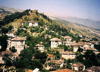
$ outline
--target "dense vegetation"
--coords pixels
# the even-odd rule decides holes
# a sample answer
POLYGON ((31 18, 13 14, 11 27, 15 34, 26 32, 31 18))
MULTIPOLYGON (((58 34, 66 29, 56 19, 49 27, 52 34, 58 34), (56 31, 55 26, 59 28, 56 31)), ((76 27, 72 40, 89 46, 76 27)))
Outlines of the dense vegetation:
POLYGON ((2 27, 2 26, 14 21, 16 19, 18 19, 25 15, 29 15, 29 13, 30 9, 26 10, 25 11, 20 13, 21 12, 17 12, 10 15, 4 16, 6 17, 2 20, 4 21, 0 21, 0 27, 2 27))

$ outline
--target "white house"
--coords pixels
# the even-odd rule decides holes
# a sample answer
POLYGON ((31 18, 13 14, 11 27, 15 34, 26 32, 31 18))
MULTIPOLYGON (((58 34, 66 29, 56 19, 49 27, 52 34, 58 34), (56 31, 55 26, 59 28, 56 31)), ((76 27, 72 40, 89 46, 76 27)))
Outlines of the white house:
POLYGON ((34 27, 38 26, 38 22, 29 22, 29 27, 33 26, 34 27))
POLYGON ((80 63, 74 63, 76 64, 72 64, 72 70, 75 71, 79 72, 80 71, 84 71, 85 69, 85 65, 84 65, 80 63))
POLYGON ((43 48, 45 48, 44 45, 38 44, 36 45, 41 52, 44 52, 45 49, 43 48))
POLYGON ((70 45, 73 47, 73 52, 77 52, 79 47, 82 48, 83 48, 83 44, 78 43, 74 43, 70 45))
POLYGON ((8 50, 9 48, 14 46, 15 48, 16 50, 17 48, 17 51, 20 55, 20 50, 21 52, 24 48, 25 44, 25 38, 23 37, 16 37, 14 38, 10 40, 9 39, 8 46, 8 50))
POLYGON ((14 33, 6 33, 7 36, 15 37, 14 33))
POLYGON ((76 57, 75 53, 67 51, 62 53, 62 58, 69 59, 74 59, 76 57))
POLYGON ((84 47, 87 48, 94 48, 94 44, 90 43, 84 43, 84 47))
POLYGON ((62 44, 61 39, 55 38, 51 39, 50 38, 51 44, 51 48, 55 48, 59 46, 58 45, 62 44))
POLYGON ((71 42, 72 38, 73 37, 67 36, 66 36, 63 38, 67 41, 65 42, 71 42))
POLYGON ((93 48, 86 48, 83 50, 84 54, 87 50, 91 50, 96 54, 100 53, 97 49, 93 48))

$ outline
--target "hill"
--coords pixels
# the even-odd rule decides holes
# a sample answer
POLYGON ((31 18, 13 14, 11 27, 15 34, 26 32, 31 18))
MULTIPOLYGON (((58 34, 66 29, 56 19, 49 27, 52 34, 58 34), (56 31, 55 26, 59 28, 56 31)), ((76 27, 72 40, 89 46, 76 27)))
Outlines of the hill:
MULTIPOLYGON (((92 38, 95 37, 99 39, 100 33, 100 31, 99 30, 85 25, 78 23, 76 23, 69 21, 68 20, 56 17, 53 17, 53 19, 57 21, 58 22, 59 22, 64 25, 64 27, 71 29, 71 33, 77 34, 81 34, 88 37, 92 38)), ((51 17, 50 16, 50 18, 51 18, 51 17)))
POLYGON ((91 28, 100 29, 100 21, 90 20, 92 19, 86 19, 74 17, 58 17, 65 20, 70 21, 74 23, 76 23, 87 26, 91 28))
POLYGON ((6 15, 11 14, 17 12, 22 12, 24 10, 19 9, 6 7, 2 6, 0 6, 0 20, 2 20, 6 15))

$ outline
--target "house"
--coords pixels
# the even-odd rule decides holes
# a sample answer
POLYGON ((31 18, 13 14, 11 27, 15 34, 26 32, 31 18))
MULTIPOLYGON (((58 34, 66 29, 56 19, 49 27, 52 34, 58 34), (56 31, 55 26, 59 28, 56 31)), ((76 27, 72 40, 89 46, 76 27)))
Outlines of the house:
POLYGON ((16 50, 17 48, 17 51, 20 55, 20 51, 22 51, 24 49, 25 45, 25 40, 27 40, 23 37, 16 37, 14 38, 10 40, 9 39, 8 46, 8 51, 9 49, 10 48, 14 46, 15 48, 16 50))
POLYGON ((34 27, 38 26, 38 22, 29 22, 29 27, 33 26, 34 27))
POLYGON ((73 44, 73 42, 69 42, 63 41, 63 44, 67 46, 71 46, 69 45, 73 44))
POLYGON ((94 44, 90 43, 82 43, 84 44, 84 48, 94 48, 94 44))
POLYGON ((75 71, 79 71, 77 72, 81 71, 84 71, 85 69, 85 65, 84 65, 80 63, 74 63, 76 64, 72 64, 72 70, 75 71))
POLYGON ((50 54, 48 54, 47 58, 51 60, 52 59, 54 59, 54 55, 50 54))
POLYGON ((73 47, 73 52, 77 52, 79 47, 82 48, 83 48, 83 44, 78 43, 74 43, 70 45, 73 47))
POLYGON ((74 72, 74 71, 67 69, 63 69, 62 70, 52 71, 49 72, 74 72))
POLYGON ((97 49, 93 48, 86 48, 83 50, 84 54, 87 50, 92 50, 95 54, 99 54, 100 53, 97 49))
POLYGON ((71 42, 72 38, 73 37, 67 36, 66 36, 63 38, 67 41, 65 42, 71 42))
POLYGON ((76 58, 76 57, 75 53, 67 51, 62 53, 62 58, 68 59, 72 59, 76 58))
POLYGON ((49 60, 51 61, 46 61, 45 65, 46 64, 47 64, 46 67, 47 70, 52 69, 56 67, 60 68, 63 67, 64 63, 64 60, 49 60))
POLYGON ((93 66, 91 67, 86 69, 86 71, 91 72, 100 72, 100 66, 93 66))
POLYGON ((58 45, 62 44, 61 39, 55 38, 51 39, 50 38, 51 44, 51 48, 55 48, 59 46, 58 45))
POLYGON ((13 61, 17 56, 18 58, 19 53, 18 55, 18 52, 12 53, 10 50, 6 49, 6 51, 2 51, 1 53, 3 57, 5 54, 11 55, 10 57, 13 61))
POLYGON ((44 45, 40 44, 37 44, 36 47, 42 52, 46 51, 45 50, 44 47, 45 49, 44 45))
POLYGON ((94 44, 98 45, 100 43, 97 41, 91 41, 92 44, 94 44))
POLYGON ((15 37, 14 33, 6 33, 7 36, 15 37))

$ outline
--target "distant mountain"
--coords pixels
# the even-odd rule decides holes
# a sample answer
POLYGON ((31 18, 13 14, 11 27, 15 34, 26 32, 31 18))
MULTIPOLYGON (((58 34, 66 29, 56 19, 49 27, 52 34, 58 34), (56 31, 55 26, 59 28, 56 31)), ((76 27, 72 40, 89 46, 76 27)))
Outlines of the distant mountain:
POLYGON ((100 29, 100 21, 90 20, 92 19, 86 19, 74 17, 66 16, 61 16, 55 13, 46 12, 43 14, 45 14, 51 18, 53 19, 57 18, 68 21, 75 23, 76 23, 87 26, 91 28, 100 29))
POLYGON ((93 28, 100 29, 100 21, 90 20, 92 19, 86 19, 73 17, 59 17, 59 18, 72 22, 80 24, 93 28))
POLYGON ((6 15, 17 12, 22 12, 24 10, 19 9, 6 7, 2 6, 0 6, 0 20, 2 20, 6 15))
POLYGON ((85 25, 77 23, 74 23, 64 19, 58 18, 55 17, 54 20, 58 21, 56 22, 61 22, 59 23, 66 25, 63 27, 70 28, 71 29, 71 33, 77 34, 81 34, 88 37, 94 37, 99 38, 100 36, 100 30, 99 29, 95 29, 85 25))
POLYGON ((24 10, 19 9, 6 7, 2 6, 0 6, 0 13, 2 13, 6 14, 18 12, 22 12, 24 10))

